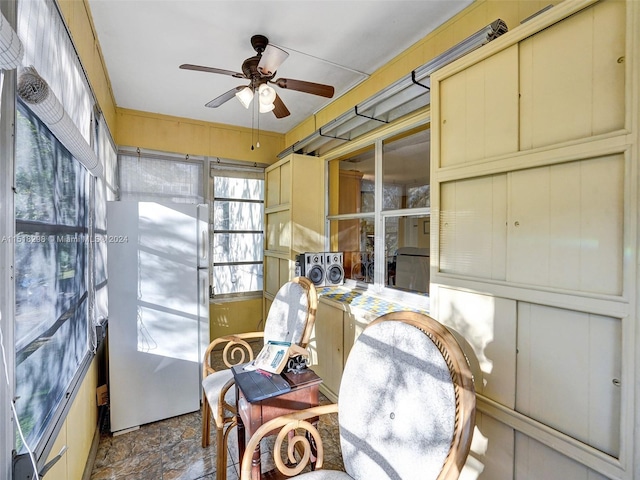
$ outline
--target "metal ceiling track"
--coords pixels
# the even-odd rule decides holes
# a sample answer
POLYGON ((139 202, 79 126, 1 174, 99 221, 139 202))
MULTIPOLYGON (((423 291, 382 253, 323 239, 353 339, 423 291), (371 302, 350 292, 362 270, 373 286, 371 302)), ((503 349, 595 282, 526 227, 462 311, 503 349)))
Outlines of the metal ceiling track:
POLYGON ((430 74, 470 52, 488 43, 508 31, 507 25, 500 18, 493 22, 407 75, 323 126, 307 137, 293 144, 277 156, 281 159, 292 153, 320 156, 339 145, 352 140, 380 126, 391 122, 430 104, 430 74))

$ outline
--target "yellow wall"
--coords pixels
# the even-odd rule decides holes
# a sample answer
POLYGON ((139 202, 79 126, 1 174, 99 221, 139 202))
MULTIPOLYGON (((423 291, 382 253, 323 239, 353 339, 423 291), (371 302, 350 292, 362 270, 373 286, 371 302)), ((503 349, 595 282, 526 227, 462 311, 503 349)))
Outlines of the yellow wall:
POLYGON ((221 302, 213 301, 210 305, 210 338, 213 339, 225 335, 248 332, 259 331, 263 330, 262 317, 263 319, 262 304, 262 297, 248 300, 236 302, 221 302))
POLYGON ((260 131, 260 148, 250 150, 253 143, 251 129, 175 117, 117 108, 115 138, 117 145, 137 147, 168 152, 217 157, 270 164, 275 162, 279 153, 285 149, 284 135, 272 132, 260 131))

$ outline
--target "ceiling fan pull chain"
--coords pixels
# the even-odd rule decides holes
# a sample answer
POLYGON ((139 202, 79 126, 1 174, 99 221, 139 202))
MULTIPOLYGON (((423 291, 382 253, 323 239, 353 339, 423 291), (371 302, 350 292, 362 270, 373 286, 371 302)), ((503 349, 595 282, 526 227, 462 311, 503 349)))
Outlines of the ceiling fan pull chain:
MULTIPOLYGON (((257 120, 257 139, 256 148, 260 148, 260 142, 259 138, 260 132, 260 114, 258 109, 257 120)), ((260 101, 256 102, 256 108, 258 108, 259 110, 258 104, 259 106, 259 102, 260 101)))
POLYGON ((254 150, 254 146, 253 142, 254 138, 254 128, 255 110, 255 104, 253 109, 252 107, 252 117, 251 136, 251 148, 252 152, 254 150))

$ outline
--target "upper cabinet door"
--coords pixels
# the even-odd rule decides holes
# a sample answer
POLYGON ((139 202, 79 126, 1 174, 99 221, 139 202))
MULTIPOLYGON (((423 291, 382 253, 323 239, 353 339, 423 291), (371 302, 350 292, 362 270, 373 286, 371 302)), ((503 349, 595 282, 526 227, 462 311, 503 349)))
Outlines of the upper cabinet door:
POLYGON ((267 170, 265 174, 266 178, 265 187, 266 185, 266 200, 265 205, 267 208, 276 206, 281 203, 280 197, 281 197, 280 191, 281 191, 281 167, 276 167, 270 170, 267 170))
POLYGON ((439 83, 439 99, 434 101, 439 115, 439 155, 436 168, 454 167, 515 153, 622 130, 625 126, 625 37, 625 2, 603 1, 447 77, 439 83))
POLYGON ((518 46, 515 45, 505 50, 445 79, 440 85, 441 93, 440 118, 441 136, 441 150, 440 167, 448 167, 498 155, 512 153, 518 151, 518 46))
POLYGON ((625 2, 604 1, 538 33, 520 43, 520 58, 521 120, 520 150, 526 150, 592 136, 624 128, 625 112, 624 100, 625 96, 625 2))

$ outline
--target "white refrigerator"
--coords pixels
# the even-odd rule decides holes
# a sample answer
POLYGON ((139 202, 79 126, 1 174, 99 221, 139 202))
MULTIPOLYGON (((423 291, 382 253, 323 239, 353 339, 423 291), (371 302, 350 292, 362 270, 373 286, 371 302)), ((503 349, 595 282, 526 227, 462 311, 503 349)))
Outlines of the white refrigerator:
POLYGON ((199 410, 200 404, 202 355, 209 342, 208 209, 206 205, 172 204, 152 202, 123 201, 107 203, 107 255, 109 312, 108 321, 109 391, 111 432, 121 432, 148 423, 199 410))

